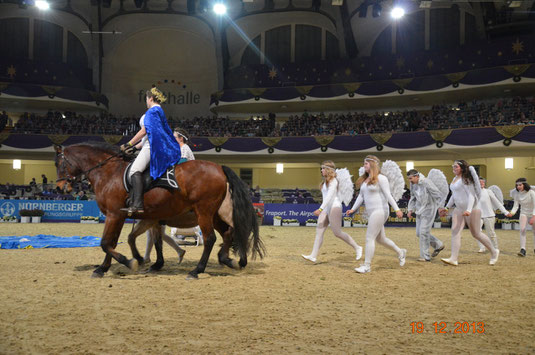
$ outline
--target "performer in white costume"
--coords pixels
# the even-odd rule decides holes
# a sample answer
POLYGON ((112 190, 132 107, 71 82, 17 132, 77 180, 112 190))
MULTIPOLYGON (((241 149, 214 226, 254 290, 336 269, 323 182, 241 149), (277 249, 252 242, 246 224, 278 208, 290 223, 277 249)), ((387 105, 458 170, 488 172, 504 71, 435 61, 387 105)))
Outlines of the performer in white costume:
POLYGON ((329 225, 335 236, 341 239, 348 244, 355 250, 356 256, 356 260, 360 260, 363 248, 356 243, 347 233, 343 232, 341 228, 342 218, 342 201, 348 204, 353 196, 353 185, 351 181, 351 177, 346 169, 336 169, 334 162, 329 160, 323 162, 321 166, 321 174, 325 182, 321 183, 322 199, 322 203, 320 208, 314 211, 314 215, 318 216, 318 223, 316 229, 316 235, 311 255, 302 255, 303 259, 316 263, 320 249, 322 245, 325 231, 329 225))
MULTIPOLYGON (((443 192, 435 185, 432 180, 427 178, 416 170, 412 169, 407 172, 408 179, 410 182, 410 199, 408 205, 408 216, 410 219, 414 211, 416 214, 416 234, 419 239, 420 253, 420 259, 417 261, 431 261, 431 257, 437 256, 444 248, 444 243, 431 234, 431 229, 436 216, 438 207, 443 205, 448 193, 447 191, 443 192), (433 253, 429 255, 429 248, 431 245, 434 249, 433 253)), ((445 177, 443 177, 446 187, 447 189, 447 182, 445 177)))
POLYGON ((461 245, 461 232, 467 224, 473 237, 481 242, 491 253, 490 265, 495 265, 498 259, 499 251, 494 248, 489 238, 481 230, 481 211, 478 206, 478 200, 481 193, 481 188, 477 174, 473 167, 463 160, 456 160, 452 166, 455 176, 450 186, 452 194, 445 209, 443 208, 439 209, 441 216, 447 215, 447 209, 455 205, 452 215, 452 230, 451 253, 450 258, 442 258, 441 260, 446 264, 458 266, 458 257, 461 245))
MULTIPOLYGON (((368 216, 368 225, 366 234, 365 257, 365 263, 354 270, 359 273, 366 273, 371 271, 371 264, 374 254, 376 241, 381 244, 397 253, 400 266, 405 265, 406 250, 400 248, 391 240, 386 237, 384 225, 389 216, 389 203, 394 209, 398 218, 402 218, 403 215, 391 193, 388 179, 385 175, 381 174, 379 169, 380 161, 376 156, 368 155, 364 161, 364 174, 360 176, 357 182, 357 186, 360 185, 360 193, 352 208, 345 213, 351 216, 364 202, 368 216)), ((399 171, 399 173, 403 185, 403 177, 399 171)))
MULTIPOLYGON (((499 249, 497 237, 495 231, 495 209, 499 209, 504 215, 508 215, 508 212, 503 205, 503 195, 498 186, 494 185, 486 189, 486 179, 481 177, 479 179, 481 187, 481 196, 479 202, 479 207, 481 210, 481 218, 487 235, 490 239, 495 249, 499 249)), ((479 248, 479 253, 484 253, 486 250, 483 244, 479 241, 477 241, 479 248)))
MULTIPOLYGON (((514 204, 513 208, 507 217, 512 217, 517 211, 520 205, 520 215, 519 219, 520 227, 520 246, 521 248, 517 255, 524 257, 526 256, 526 235, 527 223, 533 225, 535 218, 535 191, 533 191, 525 178, 520 178, 516 180, 516 188, 512 190, 511 195, 514 199, 514 204)), ((535 228, 533 229, 534 239, 534 246, 535 244, 535 228)))

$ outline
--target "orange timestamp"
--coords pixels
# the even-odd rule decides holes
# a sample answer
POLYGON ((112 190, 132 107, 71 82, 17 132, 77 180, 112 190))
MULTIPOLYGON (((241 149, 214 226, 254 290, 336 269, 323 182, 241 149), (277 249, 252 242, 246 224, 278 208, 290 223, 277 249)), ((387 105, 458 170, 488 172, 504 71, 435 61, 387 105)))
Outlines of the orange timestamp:
MULTIPOLYGON (((447 334, 451 333, 456 334, 468 334, 466 333, 480 334, 485 333, 485 322, 455 322, 453 330, 448 329, 448 324, 443 321, 439 322, 433 322, 433 329, 435 334, 447 334)), ((424 326, 423 322, 419 321, 410 323, 412 333, 417 333, 419 334, 424 332, 424 326)))

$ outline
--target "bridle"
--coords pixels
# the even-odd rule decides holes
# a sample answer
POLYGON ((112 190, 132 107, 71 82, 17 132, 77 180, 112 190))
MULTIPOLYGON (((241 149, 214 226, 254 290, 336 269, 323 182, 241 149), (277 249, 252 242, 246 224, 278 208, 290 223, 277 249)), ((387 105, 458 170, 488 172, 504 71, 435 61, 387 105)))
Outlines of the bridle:
POLYGON ((122 152, 116 153, 101 161, 94 166, 74 176, 72 176, 67 172, 66 165, 68 165, 75 169, 75 167, 67 158, 63 151, 60 153, 58 153, 58 159, 61 158, 63 159, 61 166, 62 170, 66 171, 66 177, 57 179, 56 182, 66 181, 68 184, 72 184, 72 183, 85 181, 87 180, 87 176, 90 172, 103 166, 110 160, 125 153, 122 152))

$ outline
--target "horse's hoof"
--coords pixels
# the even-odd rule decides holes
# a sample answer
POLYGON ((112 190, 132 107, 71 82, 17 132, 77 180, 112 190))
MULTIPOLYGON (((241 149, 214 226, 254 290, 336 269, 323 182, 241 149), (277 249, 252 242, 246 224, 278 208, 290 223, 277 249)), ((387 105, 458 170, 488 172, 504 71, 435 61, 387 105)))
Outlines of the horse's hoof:
POLYGON ((94 271, 91 276, 91 278, 103 278, 104 274, 99 272, 94 271))
POLYGON ((237 263, 236 259, 231 259, 231 267, 234 269, 240 269, 238 262, 237 263))
POLYGON ((132 271, 133 272, 137 272, 137 271, 139 267, 139 262, 135 259, 131 259, 128 266, 132 271))
POLYGON ((186 280, 198 280, 198 276, 196 275, 188 274, 188 277, 187 275, 186 280))

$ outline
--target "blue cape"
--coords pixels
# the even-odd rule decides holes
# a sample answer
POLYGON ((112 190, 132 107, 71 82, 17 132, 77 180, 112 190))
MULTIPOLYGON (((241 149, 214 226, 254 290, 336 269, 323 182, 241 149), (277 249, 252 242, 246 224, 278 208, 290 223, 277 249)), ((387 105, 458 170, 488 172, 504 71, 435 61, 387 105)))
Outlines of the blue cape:
POLYGON ((173 134, 167 122, 164 112, 160 106, 154 106, 146 112, 144 122, 150 145, 150 174, 153 179, 157 179, 165 172, 167 168, 174 165, 180 160, 181 156, 180 147, 173 134))

